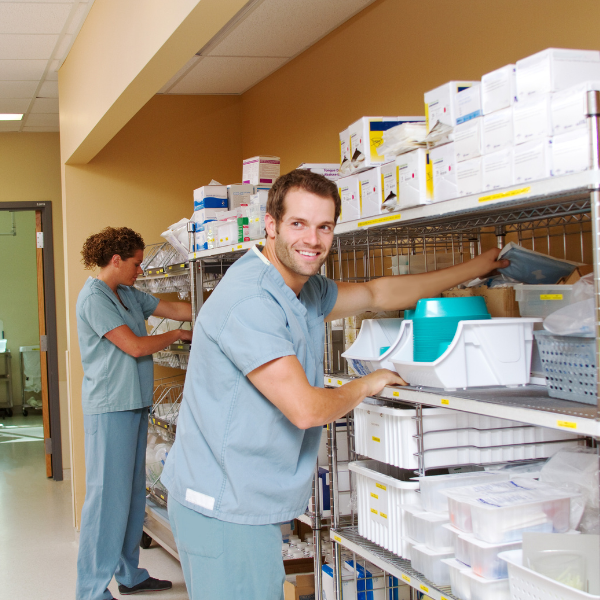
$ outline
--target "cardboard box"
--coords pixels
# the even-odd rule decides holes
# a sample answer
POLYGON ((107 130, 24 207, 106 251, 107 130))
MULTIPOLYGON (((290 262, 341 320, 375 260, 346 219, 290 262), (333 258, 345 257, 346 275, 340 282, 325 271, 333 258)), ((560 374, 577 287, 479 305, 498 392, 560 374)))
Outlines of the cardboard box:
POLYGON ((336 164, 326 163, 303 163, 296 168, 306 170, 322 175, 328 179, 332 181, 336 181, 340 176, 339 169, 340 171, 340 165, 336 164))
POLYGON ((429 153, 433 171, 433 201, 436 202, 442 201, 457 197, 458 193, 456 174, 456 168, 455 143, 450 143, 432 149, 429 153))
POLYGON ((516 81, 517 97, 520 102, 538 94, 546 94, 559 91, 589 80, 600 80, 600 52, 595 50, 578 50, 550 48, 520 60, 516 64, 516 81))
POLYGON ((513 148, 507 148, 507 149, 484 155, 482 159, 482 179, 483 191, 490 191, 514 185, 513 164, 514 160, 513 155, 513 148))
POLYGON ((591 143, 589 129, 577 129, 560 135, 554 136, 552 140, 552 172, 553 176, 558 176, 585 171, 589 169, 591 165, 591 143))
MULTIPOLYGON (((333 570, 331 566, 325 563, 322 567, 322 600, 335 600, 333 576, 333 570)), ((356 588, 353 575, 347 572, 342 574, 342 591, 341 596, 342 600, 357 600, 356 592, 356 588)), ((286 597, 285 600, 289 600, 286 597)))
POLYGON ((266 208, 268 197, 268 189, 262 188, 257 188, 256 193, 250 197, 249 214, 249 235, 251 240, 264 238, 265 234, 265 226, 264 219, 266 212, 266 208))
POLYGON ((434 197, 433 180, 433 166, 431 163, 430 153, 424 149, 418 149, 411 152, 400 155, 396 158, 395 164, 397 168, 398 188, 398 207, 402 209, 432 202, 434 197))
POLYGON ((232 184, 227 186, 228 206, 229 210, 233 210, 243 205, 249 205, 250 200, 250 196, 256 192, 256 187, 251 184, 232 184))
POLYGON ((243 173, 242 182, 245 184, 259 185, 260 184, 267 184, 272 185, 280 175, 280 158, 275 156, 257 156, 243 160, 243 173))
POLYGON ((341 212, 339 220, 340 223, 359 219, 361 214, 360 205, 360 199, 358 179, 357 175, 350 175, 337 180, 338 191, 341 199, 341 212))
POLYGON ((478 157, 470 160, 457 163, 456 169, 457 191, 459 196, 463 196, 480 193, 483 189, 482 170, 482 158, 478 157))
POLYGON ((509 107, 487 115, 483 117, 482 131, 482 141, 483 153, 487 154, 509 148, 514 145, 513 113, 513 108, 509 107))
POLYGON ((550 177, 552 176, 552 141, 549 137, 544 139, 538 140, 515 146, 513 156, 513 169, 514 183, 517 185, 550 177))
POLYGON ((526 101, 519 102, 513 106, 513 114, 514 142, 516 145, 539 139, 550 137, 552 133, 551 106, 551 97, 548 95, 541 95, 526 101))
POLYGON ((350 142, 349 131, 350 130, 346 129, 339 133, 340 157, 340 174, 345 175, 349 174, 351 169, 351 165, 350 142))
POLYGON ((482 129, 483 117, 478 117, 457 125, 454 130, 454 138, 456 158, 457 162, 473 159, 481 156, 483 152, 482 137, 482 129))
POLYGON ((443 297, 460 297, 479 296, 484 297, 488 310, 493 318, 502 317, 516 318, 520 317, 519 306, 515 298, 515 291, 513 287, 497 288, 489 288, 485 286, 471 288, 447 290, 440 295, 443 297))
POLYGON ((590 81, 553 94, 551 102, 552 135, 559 135, 577 129, 588 129, 587 116, 587 92, 591 90, 600 90, 600 81, 590 81))
POLYGON ((284 600, 315 600, 315 587, 314 574, 301 574, 291 575, 287 577, 284 583, 284 600))
POLYGON ((193 195, 194 201, 201 201, 207 199, 227 199, 227 186, 218 184, 216 185, 211 185, 203 186, 194 190, 193 195))
POLYGON ((482 76, 481 85, 481 99, 483 115, 487 115, 497 111, 511 107, 516 102, 516 65, 510 64, 482 76))
POLYGON ((382 204, 386 209, 391 211, 399 209, 398 201, 399 199, 399 171, 396 160, 384 164, 380 167, 381 181, 382 204))
POLYGON ((363 218, 381 214, 387 212, 382 205, 381 178, 381 172, 380 167, 377 167, 357 174, 359 188, 360 208, 361 206, 360 217, 363 218))
POLYGON ((559 281, 559 283, 567 285, 571 285, 575 283, 581 279, 581 278, 590 273, 593 273, 593 265, 582 265, 577 267, 570 276, 559 281))
POLYGON ((474 81, 452 81, 429 91, 424 94, 425 116, 428 133, 438 121, 453 127, 458 123, 481 115, 481 102, 477 100, 477 94, 473 95, 473 92, 459 100, 460 93, 474 86, 480 87, 480 82, 474 81))

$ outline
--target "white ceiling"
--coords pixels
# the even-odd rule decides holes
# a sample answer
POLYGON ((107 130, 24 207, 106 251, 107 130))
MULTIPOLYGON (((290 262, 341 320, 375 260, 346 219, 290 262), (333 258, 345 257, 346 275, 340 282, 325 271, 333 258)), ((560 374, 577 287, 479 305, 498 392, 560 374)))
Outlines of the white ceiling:
MULTIPOLYGON (((241 94, 301 53, 375 0, 251 0, 232 21, 158 92, 162 94, 241 94)), ((58 69, 66 57, 92 5, 95 0, 16 0, 10 1, 0 0, 0 113, 25 113, 22 121, 0 121, 0 131, 46 132, 59 130, 58 107, 58 69)))

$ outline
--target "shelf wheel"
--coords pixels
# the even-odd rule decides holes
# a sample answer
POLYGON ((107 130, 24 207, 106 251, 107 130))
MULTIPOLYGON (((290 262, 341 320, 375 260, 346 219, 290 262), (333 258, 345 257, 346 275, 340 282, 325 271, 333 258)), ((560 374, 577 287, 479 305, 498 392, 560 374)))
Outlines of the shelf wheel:
POLYGON ((151 537, 145 532, 142 532, 142 537, 140 542, 140 546, 142 549, 146 549, 150 548, 152 541, 153 541, 151 537))
POLYGON ((23 408, 22 411, 23 416, 27 417, 28 415, 28 410, 25 408, 23 408))

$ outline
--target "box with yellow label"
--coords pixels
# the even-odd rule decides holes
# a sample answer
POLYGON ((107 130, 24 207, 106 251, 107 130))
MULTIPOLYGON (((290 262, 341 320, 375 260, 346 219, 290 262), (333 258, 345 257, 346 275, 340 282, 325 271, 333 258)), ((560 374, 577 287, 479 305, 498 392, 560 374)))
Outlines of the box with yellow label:
POLYGON ((375 168, 364 171, 357 175, 359 186, 359 192, 361 211, 361 218, 364 218, 381 214, 387 212, 382 204, 381 183, 381 167, 375 167, 375 168))
POLYGON ((539 317, 544 318, 553 312, 568 305, 572 302, 572 285, 532 285, 520 284, 514 286, 515 292, 515 297, 519 304, 520 313, 522 317, 539 317))
POLYGON ((424 149, 419 149, 397 156, 395 163, 397 168, 398 186, 398 207, 402 210, 409 207, 430 203, 433 199, 433 173, 429 153, 424 149))

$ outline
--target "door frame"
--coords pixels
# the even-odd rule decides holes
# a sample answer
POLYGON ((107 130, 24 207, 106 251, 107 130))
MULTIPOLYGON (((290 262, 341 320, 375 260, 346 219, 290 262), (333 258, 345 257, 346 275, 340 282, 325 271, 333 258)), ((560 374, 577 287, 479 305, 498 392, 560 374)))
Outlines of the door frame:
POLYGON ((60 410, 57 334, 54 256, 53 235, 52 202, 48 201, 26 202, 0 202, 0 211, 41 211, 42 221, 42 229, 44 236, 43 259, 44 291, 44 298, 46 321, 49 410, 51 438, 51 446, 52 478, 56 481, 63 481, 63 473, 60 410))

